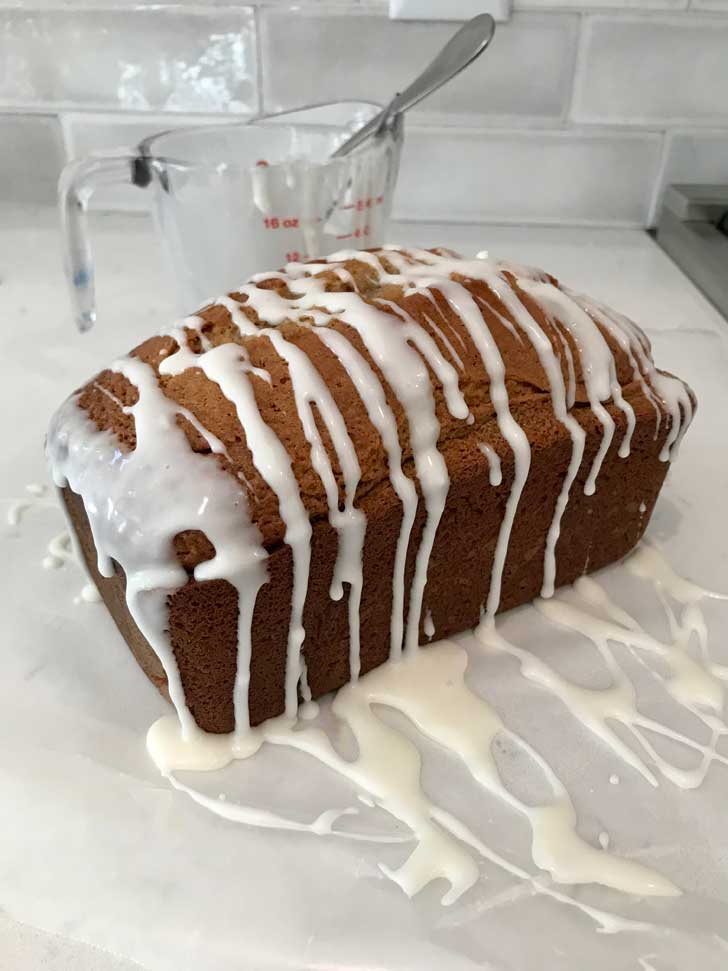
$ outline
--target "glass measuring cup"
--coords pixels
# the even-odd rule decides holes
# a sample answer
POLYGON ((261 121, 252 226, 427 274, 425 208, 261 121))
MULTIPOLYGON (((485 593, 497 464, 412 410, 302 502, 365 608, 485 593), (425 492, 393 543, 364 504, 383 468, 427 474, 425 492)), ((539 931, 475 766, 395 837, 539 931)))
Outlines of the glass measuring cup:
POLYGON ((381 106, 363 102, 341 102, 307 108, 242 123, 225 123, 173 130, 149 137, 130 153, 93 156, 70 163, 62 174, 59 191, 66 269, 75 319, 81 331, 91 327, 96 318, 93 260, 89 243, 86 210, 94 189, 103 184, 130 183, 152 193, 154 218, 176 282, 179 312, 189 312, 241 284, 251 273, 281 266, 286 262, 322 256, 343 248, 365 248, 383 243, 389 218, 403 135, 402 118, 398 118, 394 126, 347 157, 332 159, 331 154, 351 134, 379 112, 381 106))

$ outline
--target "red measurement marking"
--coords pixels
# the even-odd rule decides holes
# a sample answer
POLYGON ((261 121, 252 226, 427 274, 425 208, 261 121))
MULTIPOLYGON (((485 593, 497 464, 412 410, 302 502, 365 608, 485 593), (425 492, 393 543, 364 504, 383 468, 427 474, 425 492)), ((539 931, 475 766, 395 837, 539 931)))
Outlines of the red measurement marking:
POLYGON ((262 166, 266 167, 270 165, 269 164, 265 159, 261 159, 256 162, 256 166, 262 166))
POLYGON ((283 218, 279 217, 265 217, 264 222, 265 228, 270 229, 277 229, 281 228, 288 229, 299 228, 299 217, 287 217, 283 218))
POLYGON ((358 211, 363 211, 377 205, 382 205, 384 201, 383 195, 375 197, 368 197, 355 200, 352 204, 349 204, 339 207, 342 210, 350 210, 354 209, 358 211))
POLYGON ((301 255, 299 251, 290 251, 285 254, 286 262, 297 262, 301 260, 301 255))
POLYGON ((370 235, 371 229, 368 224, 361 228, 358 228, 351 233, 338 235, 334 238, 341 240, 366 237, 370 235))

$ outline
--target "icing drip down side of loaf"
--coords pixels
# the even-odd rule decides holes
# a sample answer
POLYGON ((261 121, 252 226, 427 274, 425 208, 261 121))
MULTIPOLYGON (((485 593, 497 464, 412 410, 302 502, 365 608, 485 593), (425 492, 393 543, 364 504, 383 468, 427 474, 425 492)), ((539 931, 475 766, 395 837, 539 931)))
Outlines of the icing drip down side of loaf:
POLYGON ((558 495, 543 554, 543 597, 553 595, 561 523, 585 456, 584 409, 588 409, 601 430, 600 446, 590 460, 582 490, 589 496, 599 487, 600 468, 613 440, 621 458, 629 456, 636 417, 626 389, 654 408, 656 449, 664 462, 673 458, 693 414, 694 398, 681 381, 654 369, 647 338, 630 320, 563 287, 541 271, 487 258, 462 259, 449 252, 385 248, 374 252, 342 251, 316 263, 291 263, 281 272, 261 274, 118 361, 65 403, 52 420, 47 447, 54 482, 82 496, 97 552, 99 572, 106 578, 123 569, 129 613, 160 659, 186 736, 198 730, 189 710, 168 632, 168 598, 189 580, 177 547, 180 537, 202 536, 210 555, 196 558, 191 571, 195 581, 222 579, 233 585, 239 599, 234 705, 236 734, 247 732, 253 617, 259 592, 268 580, 266 561, 273 546, 284 544, 291 552, 293 577, 286 651, 285 714, 294 717, 303 679, 304 609, 311 576, 313 518, 326 519, 337 539, 330 598, 347 598, 350 679, 358 678, 364 543, 368 523, 359 499, 386 481, 402 506, 393 568, 389 655, 392 661, 417 650, 423 621, 428 639, 434 631, 425 600, 430 557, 451 486, 443 439, 461 439, 488 463, 490 486, 500 485, 502 460, 511 452, 513 473, 496 541, 483 622, 491 625, 499 606, 510 537, 531 466, 531 442, 513 414, 513 387, 549 397, 554 419, 568 431, 572 455, 558 495), (284 431, 292 418, 302 434, 311 474, 303 481, 284 431), (206 428, 198 405, 212 398, 222 403, 226 433, 206 428), (313 359, 322 353, 345 378, 333 388, 313 359), (407 578, 407 553, 416 538, 415 566, 407 578), (420 501, 424 507, 424 524, 415 538, 415 522, 420 501), (348 393, 356 420, 340 404, 348 393), (186 384, 194 385, 195 395, 185 399, 186 384))

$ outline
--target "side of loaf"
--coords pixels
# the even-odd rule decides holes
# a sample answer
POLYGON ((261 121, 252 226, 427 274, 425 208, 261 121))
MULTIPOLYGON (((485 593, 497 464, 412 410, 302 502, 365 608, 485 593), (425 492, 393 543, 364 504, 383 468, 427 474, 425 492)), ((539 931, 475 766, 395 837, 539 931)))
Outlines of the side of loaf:
POLYGON ((481 258, 466 261, 449 252, 390 248, 369 252, 350 251, 262 275, 141 345, 69 398, 54 417, 47 442, 51 468, 87 564, 118 627, 146 674, 175 703, 184 731, 241 732, 277 714, 293 717, 300 699, 324 694, 386 661, 408 655, 430 640, 457 633, 620 558, 637 543, 646 527, 669 464, 692 417, 696 399, 680 380, 655 369, 646 337, 632 322, 536 270, 481 258))

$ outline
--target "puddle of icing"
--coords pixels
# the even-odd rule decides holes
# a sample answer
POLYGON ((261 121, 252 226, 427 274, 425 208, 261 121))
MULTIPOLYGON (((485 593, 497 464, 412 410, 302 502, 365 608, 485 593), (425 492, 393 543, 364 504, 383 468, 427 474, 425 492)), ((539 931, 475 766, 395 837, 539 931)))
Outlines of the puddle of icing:
POLYGON ((11 499, 9 503, 6 515, 7 525, 16 526, 21 524, 26 513, 30 510, 37 507, 49 507, 55 505, 55 501, 47 495, 48 490, 46 485, 38 483, 28 483, 25 488, 26 495, 11 499))
MULTIPOLYGON (((530 651, 505 639, 499 632, 483 623, 476 633, 486 650, 507 653, 518 660, 523 677, 559 698, 571 714, 654 787, 663 778, 686 790, 699 787, 713 762, 728 762, 717 749, 728 728, 723 719, 725 667, 714 663, 708 649, 706 624, 700 604, 703 599, 725 599, 678 577, 655 546, 644 543, 625 561, 626 572, 650 583, 661 602, 668 621, 671 639, 661 640, 647 632, 638 621, 610 599, 603 587, 590 577, 583 577, 570 588, 575 600, 560 592, 551 600, 538 599, 533 606, 547 621, 576 633, 597 650, 611 678, 611 684, 601 691, 575 684, 530 651), (640 661, 661 684, 668 696, 705 726, 710 737, 707 744, 676 730, 669 725, 641 712, 634 685, 613 647, 621 645, 640 661), (665 738, 697 754, 697 764, 689 770, 659 754, 650 736, 665 738), (624 727, 637 745, 628 745, 610 724, 616 722, 624 727), (700 647, 698 659, 688 649, 695 639, 700 647)), ((620 777, 613 773, 608 781, 618 786, 620 777)))
MULTIPOLYGON (((81 556, 75 547, 73 536, 67 528, 54 535, 47 543, 46 553, 40 562, 44 570, 58 570, 64 567, 67 563, 76 564, 83 573, 88 578, 81 556)), ((36 508, 60 508, 55 496, 50 495, 47 485, 36 483, 28 483, 25 488, 27 496, 12 500, 8 508, 7 517, 8 525, 15 526, 22 525, 25 514, 30 510, 36 508)), ((74 605, 100 603, 102 599, 94 583, 88 579, 73 598, 74 605)))
POLYGON ((59 569, 69 562, 74 562, 75 556, 70 533, 65 529, 49 541, 46 555, 41 562, 44 569, 59 569))
MULTIPOLYGON (((458 643, 443 640, 397 662, 387 663, 338 691, 331 710, 352 733, 359 751, 353 758, 344 758, 326 732, 310 721, 275 719, 243 735, 211 736, 200 732, 184 741, 174 715, 159 720, 149 731, 148 748, 156 764, 172 784, 209 810, 236 822, 375 842, 403 842, 409 853, 399 866, 378 866, 411 897, 439 878, 447 882, 442 904, 452 904, 476 883, 482 867, 492 865, 516 878, 532 893, 545 894, 561 904, 580 909, 604 932, 645 928, 643 924, 588 906, 567 890, 569 886, 597 883, 634 896, 673 896, 681 893, 668 878, 650 867, 612 852, 610 834, 601 830, 594 846, 579 835, 572 798, 546 759, 505 723, 493 707, 465 683, 468 654, 458 643), (204 796, 176 778, 179 771, 216 769, 253 754, 267 745, 283 746, 313 758, 352 784, 354 806, 328 808, 310 822, 302 823, 262 810, 204 796), (421 753, 415 741, 382 717, 384 709, 404 715, 419 737, 435 742, 468 771, 475 801, 488 794, 531 827, 530 870, 490 845, 421 786, 421 753), (525 802, 506 785, 492 751, 495 738, 505 738, 524 753, 550 796, 535 806, 525 802), (410 831, 406 837, 358 833, 336 828, 342 817, 364 813, 368 807, 383 810, 410 831)), ((535 604, 542 624, 568 628, 596 648, 612 680, 608 688, 594 689, 574 684, 526 649, 507 641, 491 623, 481 625, 476 635, 485 652, 503 652, 517 658, 523 677, 538 690, 552 693, 625 764, 652 786, 668 783, 688 790, 699 786, 713 764, 727 761, 715 748, 728 729, 722 721, 724 669, 711 658, 701 601, 714 595, 678 577, 655 548, 644 544, 625 564, 629 573, 651 583, 666 613, 672 639, 659 639, 650 634, 593 579, 583 578, 568 592, 535 604), (615 642, 641 657, 646 665, 659 662, 659 682, 668 695, 707 726, 711 741, 703 743, 641 713, 634 686, 613 651, 615 642), (695 754, 699 764, 687 770, 655 752, 646 732, 676 740, 695 754), (614 719, 630 730, 635 746, 627 745, 609 725, 614 719), (700 645, 697 659, 687 650, 694 640, 700 645)), ((617 786, 621 778, 613 772, 608 781, 617 786)))

